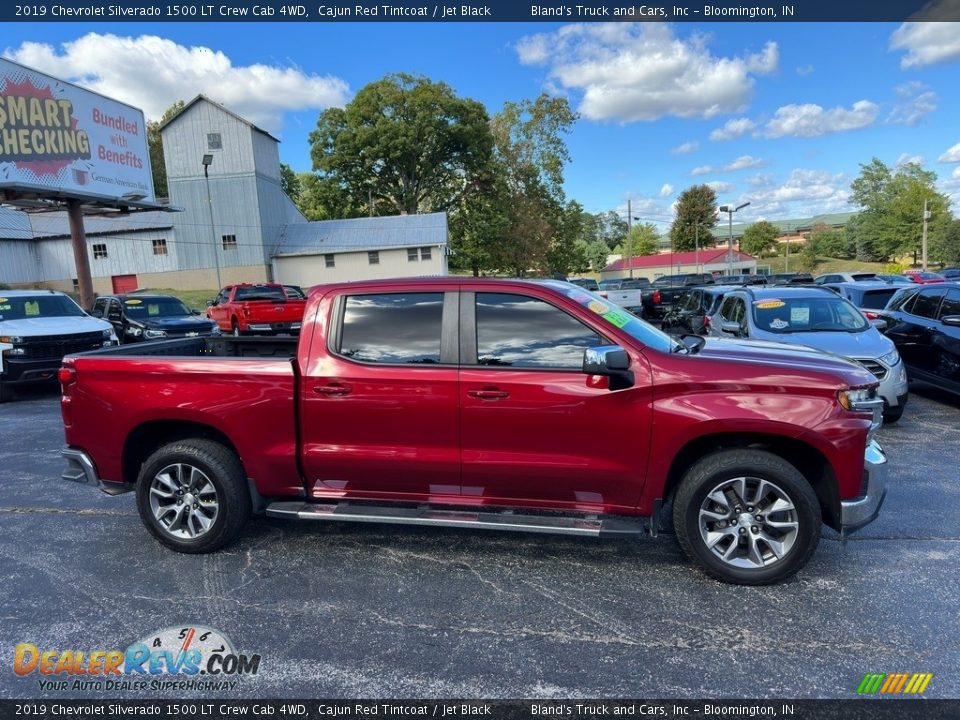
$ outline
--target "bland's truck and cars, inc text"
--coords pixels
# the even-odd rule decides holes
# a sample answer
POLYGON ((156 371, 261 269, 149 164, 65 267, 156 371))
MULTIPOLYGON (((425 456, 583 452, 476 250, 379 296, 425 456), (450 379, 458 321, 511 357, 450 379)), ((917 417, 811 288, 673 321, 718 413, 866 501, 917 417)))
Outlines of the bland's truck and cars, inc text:
POLYGON ((874 437, 882 406, 875 377, 860 366, 833 356, 789 345, 693 337, 675 340, 601 297, 566 282, 450 278, 358 282, 317 287, 307 301, 300 338, 196 338, 111 348, 65 358, 60 374, 68 479, 99 487, 110 495, 134 490, 143 524, 162 544, 184 553, 210 552, 237 537, 251 513, 298 520, 403 523, 597 536, 639 534, 672 523, 685 553, 709 575, 728 582, 763 585, 788 578, 807 562, 817 546, 822 523, 846 534, 874 520, 883 501, 886 460, 874 437))

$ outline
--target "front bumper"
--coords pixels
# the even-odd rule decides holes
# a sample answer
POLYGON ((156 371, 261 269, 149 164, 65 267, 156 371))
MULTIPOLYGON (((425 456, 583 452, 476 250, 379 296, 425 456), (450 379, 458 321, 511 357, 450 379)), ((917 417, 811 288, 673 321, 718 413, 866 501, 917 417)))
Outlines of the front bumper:
POLYGON ((841 535, 848 534, 870 523, 877 517, 886 496, 886 482, 888 467, 887 460, 881 446, 872 438, 865 449, 864 462, 864 472, 866 480, 866 489, 864 495, 855 499, 847 501, 841 501, 841 535))
POLYGON ((16 385, 56 381, 57 373, 62 363, 62 358, 24 359, 6 357, 3 363, 2 379, 5 384, 16 385))
POLYGON ((66 460, 68 465, 65 471, 61 475, 62 479, 78 483, 97 487, 103 492, 109 495, 117 495, 134 490, 133 484, 118 482, 106 482, 99 478, 93 461, 85 452, 71 448, 67 448, 62 451, 62 457, 66 460))

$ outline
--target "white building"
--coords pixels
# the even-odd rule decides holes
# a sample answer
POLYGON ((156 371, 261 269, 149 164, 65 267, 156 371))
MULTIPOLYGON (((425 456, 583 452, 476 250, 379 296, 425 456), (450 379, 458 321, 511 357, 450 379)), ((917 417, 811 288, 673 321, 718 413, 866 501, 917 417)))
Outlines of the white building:
MULTIPOLYGON (((281 189, 278 139, 204 96, 197 96, 161 128, 171 205, 181 212, 151 212, 85 217, 88 251, 95 292, 104 293, 146 288, 215 289, 218 265, 221 284, 270 280, 307 286, 338 280, 447 274, 447 234, 446 214, 399 216, 316 222, 308 222, 281 189), (210 160, 205 177, 204 155, 210 160)), ((28 213, 0 206, 0 283, 15 287, 45 287, 70 291, 75 288, 75 269, 66 212, 28 213)))

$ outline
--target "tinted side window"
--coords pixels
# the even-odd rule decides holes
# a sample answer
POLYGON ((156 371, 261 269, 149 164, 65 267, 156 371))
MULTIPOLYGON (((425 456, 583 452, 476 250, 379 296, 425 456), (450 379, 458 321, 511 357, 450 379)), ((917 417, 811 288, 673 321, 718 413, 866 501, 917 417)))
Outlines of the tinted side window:
POLYGON ((354 360, 368 362, 394 364, 417 363, 439 363, 442 331, 443 293, 406 293, 402 294, 360 295, 346 297, 339 353, 354 360))
POLYGON ((946 291, 941 289, 934 290, 936 291, 918 293, 911 307, 908 311, 912 314, 926 318, 935 319, 937 316, 937 311, 942 297, 946 291))
POLYGON ((535 298, 519 295, 491 293, 476 293, 476 325, 478 361, 480 365, 581 370, 584 349, 603 344, 598 334, 571 316, 546 302, 535 298))
POLYGON ((114 299, 115 300, 111 300, 108 309, 108 319, 112 321, 121 321, 121 310, 120 305, 118 300, 114 299))
POLYGON ((960 289, 950 289, 942 302, 940 309, 939 317, 956 316, 960 315, 960 289))
POLYGON ((103 298, 98 298, 95 302, 92 310, 95 312, 99 311, 101 314, 101 316, 105 315, 107 299, 103 298))
POLYGON ((722 317, 728 320, 734 320, 733 316, 735 311, 736 301, 736 297, 726 297, 721 307, 720 314, 722 317))

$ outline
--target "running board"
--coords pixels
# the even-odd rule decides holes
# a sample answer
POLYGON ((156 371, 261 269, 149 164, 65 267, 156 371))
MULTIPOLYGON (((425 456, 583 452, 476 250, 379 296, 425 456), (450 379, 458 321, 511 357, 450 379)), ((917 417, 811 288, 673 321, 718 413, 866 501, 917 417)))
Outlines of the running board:
POLYGON ((557 516, 523 515, 508 511, 500 512, 438 509, 429 507, 403 508, 342 503, 336 504, 307 503, 296 501, 271 502, 266 509, 266 516, 286 519, 424 525, 491 530, 604 537, 631 536, 647 533, 647 524, 643 519, 606 516, 557 516))

